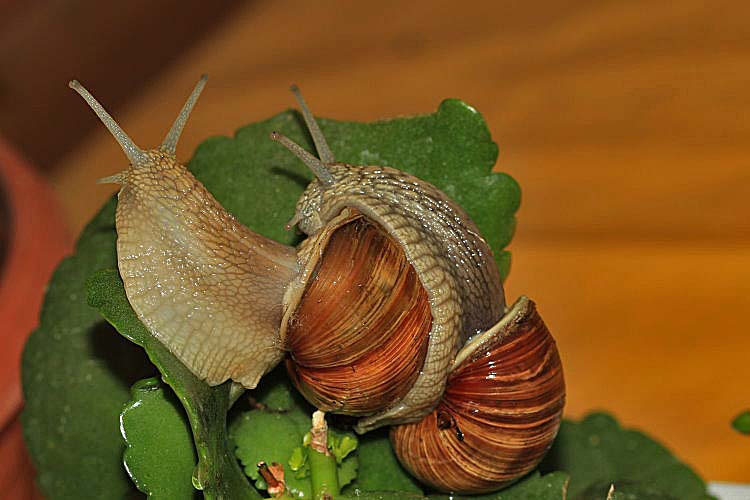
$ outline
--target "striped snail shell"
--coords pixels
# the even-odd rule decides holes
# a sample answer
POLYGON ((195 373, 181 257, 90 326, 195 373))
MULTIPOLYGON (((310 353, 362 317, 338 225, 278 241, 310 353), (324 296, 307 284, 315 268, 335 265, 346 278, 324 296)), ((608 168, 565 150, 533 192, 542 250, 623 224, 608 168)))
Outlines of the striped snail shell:
MULTIPOLYGON (((292 87, 320 158, 275 131, 271 136, 306 163, 316 176, 299 199, 289 227, 296 225, 308 236, 297 248, 285 246, 250 231, 231 215, 175 157, 176 143, 207 78, 202 77, 160 147, 142 151, 80 83, 70 82, 116 138, 131 163, 126 170, 101 181, 120 183, 116 216, 118 266, 129 302, 147 329, 197 376, 214 386, 230 379, 247 388, 254 388, 262 376, 283 360, 293 381, 310 402, 322 410, 359 417, 355 429, 361 433, 385 425, 408 424, 395 427, 391 439, 411 438, 413 426, 444 429, 447 415, 464 431, 466 447, 481 433, 452 409, 458 406, 467 367, 490 339, 499 339, 505 305, 501 281, 490 248, 464 210, 433 185, 391 167, 355 166, 336 161, 318 125, 296 87, 292 87)), ((399 452, 402 462, 424 481, 450 492, 421 470, 419 455, 399 452)), ((484 401, 470 393, 470 405, 484 401)), ((559 409, 552 410, 559 422, 559 409)))
POLYGON ((442 399, 435 409, 419 422, 391 427, 390 437, 395 452, 404 467, 423 482, 438 490, 464 494, 481 493, 497 490, 528 473, 539 463, 551 446, 558 430, 564 404, 565 390, 561 363, 555 342, 531 301, 522 296, 497 325, 473 339, 462 349, 453 364, 442 399))

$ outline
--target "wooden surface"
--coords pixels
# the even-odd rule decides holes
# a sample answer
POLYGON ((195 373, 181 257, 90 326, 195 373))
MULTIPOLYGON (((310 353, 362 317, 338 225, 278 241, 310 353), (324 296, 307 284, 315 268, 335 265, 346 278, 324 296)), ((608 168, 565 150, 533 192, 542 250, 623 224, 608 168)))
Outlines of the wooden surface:
MULTIPOLYGON (((257 2, 240 10, 139 92, 116 117, 137 143, 150 148, 161 139, 198 76, 207 71, 211 77, 178 150, 185 160, 201 138, 230 133, 240 125, 267 117, 294 104, 287 85, 298 82, 317 115, 362 120, 433 111, 444 97, 460 97, 482 111, 501 150, 497 168, 515 176, 525 192, 513 252, 513 269, 507 287, 511 299, 524 292, 535 299, 557 339, 565 366, 568 388, 567 414, 576 418, 595 408, 611 410, 623 423, 654 434, 708 479, 750 482, 750 440, 730 430, 729 421, 750 403, 750 336, 746 320, 750 304, 750 114, 750 40, 747 35, 748 2, 644 2, 471 2, 460 7, 430 2, 377 2, 377 6, 339 1, 314 3, 257 2)), ((101 128, 59 162, 52 179, 72 227, 78 230, 113 190, 93 183, 96 178, 124 169, 126 160, 113 140, 101 128)))

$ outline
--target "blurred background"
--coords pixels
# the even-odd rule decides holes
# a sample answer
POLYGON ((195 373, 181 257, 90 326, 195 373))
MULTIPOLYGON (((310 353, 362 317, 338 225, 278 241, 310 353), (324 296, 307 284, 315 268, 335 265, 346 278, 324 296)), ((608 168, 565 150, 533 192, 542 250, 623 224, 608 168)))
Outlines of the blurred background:
MULTIPOLYGON (((26 223, 0 218, 6 270, 21 253, 41 276, 25 294, 30 308, 38 307, 42 287, 59 256, 69 251, 71 239, 114 191, 94 180, 125 168, 125 156, 79 97, 67 88, 68 79, 77 78, 98 97, 135 141, 146 148, 158 144, 201 73, 211 76, 180 143, 177 155, 186 161, 201 140, 268 117, 295 104, 287 86, 298 82, 316 114, 336 119, 364 121, 434 111, 444 97, 459 97, 482 112, 501 151, 496 168, 515 176, 523 190, 507 295, 513 299, 522 292, 534 298, 556 337, 565 364, 568 393, 567 416, 579 417, 594 409, 608 409, 625 424, 653 434, 709 480, 750 482, 750 439, 730 429, 731 418, 750 405, 750 175, 750 3, 742 1, 646 1, 434 2, 260 1, 137 0, 120 4, 78 0, 0 1, 0 160, 22 164, 35 194, 14 197, 5 178, 6 214, 36 214, 26 223), (33 245, 21 252, 13 236, 34 226, 33 245), (46 249, 43 267, 29 249, 46 249), (58 205, 32 206, 35 199, 58 205)), ((3 270, 2 302, 19 295, 3 270)), ((10 325, 25 335, 34 323, 35 313, 10 325)))

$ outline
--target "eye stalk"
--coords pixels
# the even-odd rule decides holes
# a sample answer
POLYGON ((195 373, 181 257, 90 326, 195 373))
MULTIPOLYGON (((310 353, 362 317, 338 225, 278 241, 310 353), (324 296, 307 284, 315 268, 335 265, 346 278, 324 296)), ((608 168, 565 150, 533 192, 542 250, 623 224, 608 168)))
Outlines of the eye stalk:
POLYGON ((189 97, 183 106, 178 116, 175 120, 170 130, 165 137, 159 149, 173 157, 176 153, 176 147, 180 137, 194 106, 203 90, 206 84, 208 78, 207 74, 203 74, 200 78, 189 97))
MULTIPOLYGON (((85 100, 118 142, 128 158, 134 166, 147 162, 148 158, 145 152, 139 148, 87 89, 74 79, 69 82, 69 87, 77 92, 85 100)), ((208 77, 205 73, 200 78, 159 148, 162 151, 172 156, 175 155, 177 144, 191 112, 206 84, 208 77)))
POLYGON ((320 160, 327 165, 335 162, 334 156, 322 132, 318 123, 306 103, 301 93, 299 88, 296 84, 292 84, 290 88, 296 99, 300 107, 306 124, 315 144, 320 160))
POLYGON ((69 81, 69 87, 74 90, 84 99, 117 141, 130 162, 134 166, 142 165, 148 162, 148 155, 136 145, 99 102, 95 99, 91 93, 76 80, 69 81))
POLYGON ((307 165, 313 173, 324 186, 330 186, 334 184, 334 179, 326 164, 293 141, 279 132, 273 131, 270 135, 271 139, 281 144, 285 147, 307 165))
POLYGON ((318 179, 325 186, 332 186, 335 180, 327 167, 336 162, 333 154, 321 130, 317 121, 307 105, 297 85, 293 84, 290 88, 294 95, 301 109, 305 122, 312 137, 319 157, 313 155, 287 137, 277 131, 273 131, 270 136, 272 140, 278 142, 284 146, 307 165, 318 179))

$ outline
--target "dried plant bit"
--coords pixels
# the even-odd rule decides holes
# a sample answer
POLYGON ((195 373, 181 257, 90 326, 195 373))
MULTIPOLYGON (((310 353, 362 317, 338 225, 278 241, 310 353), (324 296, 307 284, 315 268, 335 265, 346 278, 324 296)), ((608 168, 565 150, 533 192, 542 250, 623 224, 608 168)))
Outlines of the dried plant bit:
POLYGON ((307 458, 309 464, 310 478, 312 486, 313 498, 324 498, 326 494, 334 496, 339 494, 338 468, 336 459, 330 452, 328 444, 329 438, 327 425, 324 412, 318 410, 313 413, 311 429, 304 439, 304 444, 309 447, 307 458))
POLYGON ((283 465, 273 462, 270 466, 263 462, 259 462, 257 465, 259 473, 267 484, 267 490, 270 495, 275 498, 278 498, 289 494, 284 478, 284 470, 283 465))
POLYGON ((324 412, 318 410, 313 413, 312 418, 312 424, 310 432, 311 439, 309 444, 312 449, 317 451, 326 455, 330 455, 328 447, 328 429, 324 412))
POLYGON ((613 484, 611 484, 607 494, 606 500, 612 500, 614 499, 615 491, 615 485, 613 484))

